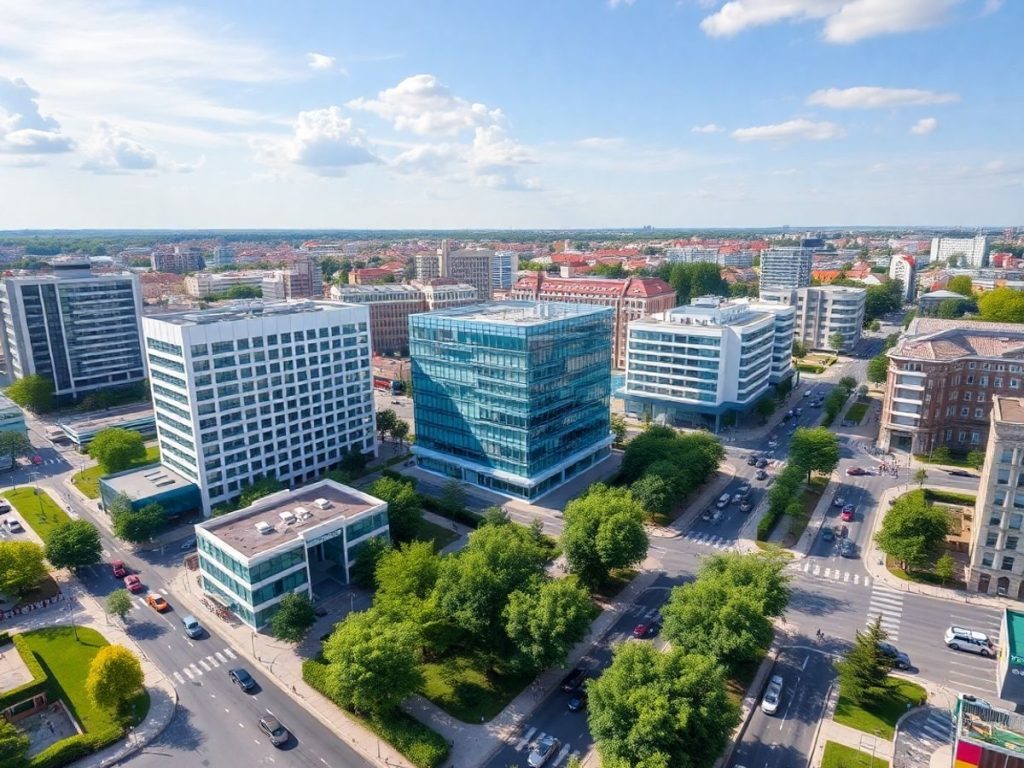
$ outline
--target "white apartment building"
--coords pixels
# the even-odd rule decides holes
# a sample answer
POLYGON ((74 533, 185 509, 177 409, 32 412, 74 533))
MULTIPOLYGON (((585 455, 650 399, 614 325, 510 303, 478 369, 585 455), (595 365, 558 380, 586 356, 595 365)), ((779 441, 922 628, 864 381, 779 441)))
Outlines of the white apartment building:
POLYGON ((818 350, 834 350, 833 336, 838 333, 844 338, 838 351, 847 351, 856 346, 861 337, 866 301, 866 289, 842 286, 817 286, 788 290, 763 290, 761 296, 763 300, 793 305, 796 309, 794 337, 807 347, 818 350))
POLYGON ((900 280, 903 286, 903 300, 906 302, 912 301, 915 295, 916 281, 916 263, 914 257, 906 254, 896 254, 891 258, 889 266, 889 275, 891 279, 900 280))
POLYGON ((675 308, 629 323, 627 343, 625 385, 619 394, 625 399, 627 412, 641 417, 646 414, 664 423, 711 425, 717 430, 726 411, 749 411, 771 385, 792 374, 791 361, 795 307, 779 302, 763 302, 744 299, 731 301, 712 296, 694 299, 689 306, 675 308))
POLYGON ((237 499, 243 486, 265 476, 274 476, 285 485, 302 484, 338 464, 347 450, 376 454, 370 351, 369 316, 367 307, 311 301, 268 303, 253 301, 211 310, 146 317, 142 320, 162 463, 199 485, 205 515, 214 507, 237 499))
POLYGON ((714 263, 718 262, 719 247, 685 246, 669 247, 665 251, 665 257, 667 261, 677 263, 699 263, 703 262, 714 263))
POLYGON ((494 252, 491 268, 491 287, 498 289, 510 289, 517 278, 519 260, 518 252, 509 250, 499 250, 494 252))
POLYGON ((771 248, 762 252, 760 267, 761 271, 760 282, 760 293, 774 289, 796 289, 810 286, 811 280, 813 249, 800 247, 771 248))
POLYGON ((0 342, 10 381, 37 374, 53 381, 55 396, 61 401, 76 399, 92 391, 140 382, 146 377, 139 321, 143 304, 138 277, 130 274, 92 275, 88 259, 64 258, 51 261, 52 273, 29 277, 16 277, 0 280, 0 342))
POLYGON ((939 261, 947 261, 952 257, 956 257, 958 261, 957 266, 965 266, 978 268, 988 266, 989 248, 988 236, 984 235, 978 235, 972 238, 933 238, 931 242, 930 257, 930 264, 939 261))
POLYGON ((244 286, 262 289, 264 279, 274 277, 274 270, 240 270, 220 273, 201 272, 186 276, 184 280, 186 293, 192 297, 201 298, 221 293, 233 287, 244 286))

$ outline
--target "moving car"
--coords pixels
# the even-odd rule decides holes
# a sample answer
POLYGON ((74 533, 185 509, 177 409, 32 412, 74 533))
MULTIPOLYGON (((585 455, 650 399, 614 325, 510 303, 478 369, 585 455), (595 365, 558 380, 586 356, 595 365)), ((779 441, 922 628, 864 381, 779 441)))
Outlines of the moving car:
POLYGON ((144 587, 138 575, 130 574, 124 577, 124 585, 130 592, 135 593, 141 592, 144 588, 144 587))
POLYGON ((582 690, 579 690, 569 698, 567 706, 569 710, 575 712, 583 710, 587 706, 588 698, 586 691, 582 690))
POLYGON ((245 668, 236 668, 228 670, 229 678, 243 690, 247 692, 253 690, 256 686, 256 681, 251 676, 245 668))
POLYGON ((38 455, 33 455, 30 459, 31 463, 38 466, 43 464, 43 458, 38 455))
POLYGON ((182 618, 182 622, 185 632, 189 637, 195 639, 203 635, 203 629, 201 625, 195 617, 191 615, 188 615, 182 618))
POLYGON ((560 688, 565 692, 571 693, 577 690, 586 678, 586 670, 580 667, 576 667, 562 680, 560 688))
POLYGON ((821 531, 822 540, 826 542, 832 542, 835 537, 832 528, 825 526, 821 531))
POLYGON ((813 390, 805 390, 802 396, 805 398, 809 397, 813 394, 813 390))
POLYGON ((952 476, 967 477, 973 478, 978 476, 963 469, 957 469, 955 470, 947 470, 948 474, 952 476))
POLYGON ((660 623, 656 620, 649 623, 643 623, 636 626, 632 632, 633 637, 639 639, 644 639, 656 635, 660 629, 660 623))
POLYGON ((709 508, 703 512, 700 518, 705 521, 711 521, 713 517, 715 509, 709 508))
MULTIPOLYGON (((113 576, 116 578, 120 578, 124 579, 129 574, 124 562, 120 560, 116 560, 111 563, 113 576)), ((127 581, 124 586, 128 586, 127 581)))
POLYGON ((161 595, 153 593, 150 593, 146 599, 147 604, 159 612, 166 612, 170 607, 166 600, 161 595))
POLYGON ((897 669, 906 670, 911 669, 911 663, 908 654, 898 650, 895 646, 890 643, 881 640, 878 644, 879 650, 886 656, 892 660, 894 665, 897 669))
POLYGON ((290 734, 275 716, 268 711, 265 715, 261 716, 259 720, 259 728, 269 737, 271 744, 277 747, 283 746, 290 739, 290 734))
POLYGON ((744 497, 741 501, 739 507, 740 511, 745 513, 751 511, 752 507, 752 503, 749 497, 744 497))
POLYGON ((849 476, 861 476, 871 474, 869 471, 861 467, 848 467, 845 473, 849 476))
POLYGON ((763 469, 758 469, 758 470, 755 476, 757 480, 764 480, 768 478, 768 473, 763 469))
POLYGON ((551 757, 555 754, 561 744, 557 739, 550 735, 546 735, 535 743, 534 747, 528 758, 528 766, 531 768, 540 768, 546 764, 551 757))
POLYGON ((4 520, 4 526, 9 533, 20 533, 25 531, 19 520, 16 518, 11 517, 4 520))
POLYGON ((839 553, 841 557, 848 558, 856 558, 856 545, 850 540, 844 537, 840 544, 839 553))
POLYGON ((954 625, 949 627, 945 632, 944 639, 947 646, 954 650, 963 650, 985 656, 995 656, 994 648, 988 636, 983 633, 954 625))
POLYGON ((750 483, 744 483, 738 488, 738 492, 741 497, 746 495, 751 489, 750 483))
POLYGON ((841 519, 845 522, 849 522, 854 520, 855 507, 851 504, 847 504, 843 506, 841 513, 841 519))
POLYGON ((781 696, 784 682, 782 677, 778 675, 773 675, 764 693, 761 704, 761 708, 764 713, 770 715, 774 715, 777 711, 781 700, 781 696))
POLYGON ((842 507, 846 504, 842 497, 836 496, 833 500, 833 507, 842 507))
POLYGON ((737 504, 741 501, 743 497, 742 493, 737 492, 733 494, 731 499, 731 503, 737 504))
POLYGON ((731 499, 731 495, 728 493, 723 493, 716 502, 716 506, 720 509, 722 509, 730 503, 731 499))

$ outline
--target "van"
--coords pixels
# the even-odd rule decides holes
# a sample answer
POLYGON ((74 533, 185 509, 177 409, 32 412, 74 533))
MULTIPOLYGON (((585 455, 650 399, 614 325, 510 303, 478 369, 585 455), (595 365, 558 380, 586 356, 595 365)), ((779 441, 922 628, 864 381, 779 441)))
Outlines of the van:
POLYGON ((716 503, 716 505, 719 509, 723 509, 730 503, 732 496, 728 493, 724 493, 720 497, 716 503))
POLYGON ((995 656, 995 650, 988 636, 980 632, 957 626, 951 626, 945 631, 944 640, 947 646, 952 649, 976 653, 985 656, 995 656))

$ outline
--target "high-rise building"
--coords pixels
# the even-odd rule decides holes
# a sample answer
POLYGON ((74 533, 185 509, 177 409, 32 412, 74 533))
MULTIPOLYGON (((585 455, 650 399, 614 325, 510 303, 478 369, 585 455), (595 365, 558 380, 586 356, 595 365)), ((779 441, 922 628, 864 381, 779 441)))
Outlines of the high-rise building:
POLYGON ((792 305, 796 307, 794 339, 811 349, 846 351, 853 349, 860 341, 866 303, 866 289, 842 286, 815 286, 792 290, 766 289, 760 294, 763 299, 792 305), (836 335, 843 337, 841 343, 836 347, 836 335))
POLYGON ((492 297, 492 264, 494 260, 494 251, 487 249, 462 249, 440 254, 440 276, 452 279, 460 283, 471 285, 476 289, 478 300, 487 302, 492 297))
POLYGON ((321 270, 319 264, 311 259, 300 259, 291 264, 288 269, 277 270, 270 276, 263 278, 261 285, 263 298, 270 301, 279 300, 308 298, 319 299, 323 297, 323 283, 321 270))
POLYGON ((674 307, 677 302, 677 295, 671 285, 658 278, 553 278, 542 272, 533 272, 517 280, 509 294, 509 299, 518 300, 579 303, 613 307, 615 313, 612 362, 614 368, 621 370, 625 369, 627 327, 630 322, 674 307))
POLYGON ((6 278, 0 281, 0 342, 11 380, 37 374, 53 381, 55 396, 61 401, 77 399, 94 391, 140 382, 146 377, 139 322, 142 307, 141 292, 137 276, 126 274, 92 275, 88 259, 64 258, 51 261, 52 275, 6 278))
POLYGON ((910 302, 914 298, 916 286, 916 263, 914 257, 907 254, 894 254, 891 259, 889 269, 889 275, 891 279, 900 280, 903 287, 902 295, 904 302, 910 302))
POLYGON ((422 468, 515 498, 536 499, 609 456, 612 439, 610 432, 611 337, 613 316, 611 308, 574 304, 507 301, 453 308, 415 315, 409 319, 416 434, 413 452, 422 468))
POLYGON ((699 263, 703 262, 712 263, 718 263, 718 258, 719 248, 716 246, 712 247, 694 246, 675 246, 666 249, 665 254, 666 261, 677 263, 699 263))
POLYGON ((506 250, 494 251, 492 266, 492 272, 491 287, 498 289, 509 289, 515 281, 518 272, 519 256, 516 251, 506 250))
POLYGON ((744 299, 730 300, 711 296, 693 299, 690 305, 670 310, 629 323, 625 385, 621 391, 627 412, 639 416, 647 415, 670 424, 712 426, 717 430, 725 412, 748 412, 772 385, 790 377, 795 308, 787 304, 744 299))
POLYGON ((777 247, 768 249, 762 252, 760 266, 761 270, 760 285, 761 292, 771 289, 795 289, 810 286, 811 280, 813 250, 809 248, 795 247, 777 247))
POLYGON ((438 254, 427 252, 415 253, 413 258, 414 262, 415 279, 419 281, 427 281, 441 276, 440 267, 440 262, 438 254))
POLYGON ((988 266, 989 248, 988 236, 984 235, 978 235, 972 238, 959 238, 941 237, 932 239, 929 260, 930 262, 956 260, 956 266, 972 267, 977 268, 988 266))
POLYGON ((244 485, 270 475, 286 485, 311 480, 339 463, 348 450, 374 455, 376 449, 370 357, 369 320, 367 307, 308 301, 273 303, 254 301, 211 310, 144 317, 143 326, 162 462, 199 486, 205 515, 214 507, 237 499, 244 485))

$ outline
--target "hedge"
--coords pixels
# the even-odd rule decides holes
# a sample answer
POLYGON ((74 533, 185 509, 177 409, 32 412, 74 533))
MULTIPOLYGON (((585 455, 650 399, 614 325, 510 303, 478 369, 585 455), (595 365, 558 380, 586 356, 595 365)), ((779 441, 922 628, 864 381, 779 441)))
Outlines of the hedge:
POLYGON ((10 638, 32 676, 32 680, 16 688, 10 690, 0 695, 0 711, 45 691, 48 685, 48 677, 26 641, 19 635, 15 635, 10 638))
POLYGON ((972 506, 976 504, 977 500, 976 495, 929 489, 924 489, 926 500, 936 502, 961 505, 968 505, 972 506))
POLYGON ((121 739, 123 734, 119 728, 112 726, 95 732, 80 734, 64 739, 52 745, 30 759, 27 764, 28 768, 58 768, 76 760, 94 753, 121 739))
POLYGON ((359 720, 382 739, 394 747, 418 768, 437 768, 448 758, 449 746, 442 736, 399 709, 375 715, 361 716, 357 715, 337 701, 328 691, 327 676, 328 665, 321 658, 305 660, 302 666, 304 681, 350 715, 359 720))
POLYGON ((796 366, 798 371, 806 373, 818 374, 822 373, 827 369, 823 366, 810 364, 805 364, 801 363, 796 366))
POLYGON ((422 507, 434 513, 476 529, 482 520, 481 516, 467 509, 463 508, 457 510, 453 510, 434 497, 424 494, 419 494, 422 507))

